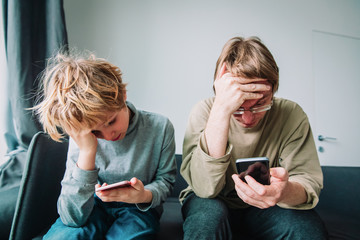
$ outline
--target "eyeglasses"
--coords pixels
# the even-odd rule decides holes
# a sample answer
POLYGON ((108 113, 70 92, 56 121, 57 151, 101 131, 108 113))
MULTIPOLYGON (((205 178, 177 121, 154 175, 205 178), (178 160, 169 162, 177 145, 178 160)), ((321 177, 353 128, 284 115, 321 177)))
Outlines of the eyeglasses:
POLYGON ((249 111, 254 114, 254 113, 258 113, 270 110, 273 104, 273 102, 272 100, 270 104, 258 107, 250 108, 247 110, 245 110, 245 109, 241 107, 236 111, 235 110, 234 114, 238 114, 239 115, 244 114, 245 111, 249 111))

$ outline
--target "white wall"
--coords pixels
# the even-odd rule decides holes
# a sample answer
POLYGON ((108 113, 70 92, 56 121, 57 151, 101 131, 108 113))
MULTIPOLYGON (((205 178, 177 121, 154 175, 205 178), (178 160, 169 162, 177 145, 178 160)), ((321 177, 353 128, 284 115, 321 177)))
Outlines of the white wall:
POLYGON ((233 36, 259 36, 272 52, 280 68, 280 86, 277 96, 288 98, 299 103, 308 114, 314 131, 316 131, 314 94, 314 83, 312 77, 312 31, 316 30, 351 36, 360 37, 360 1, 356 0, 255 0, 251 1, 239 0, 230 1, 192 0, 173 1, 165 0, 132 1, 118 0, 65 0, 65 14, 70 45, 93 51, 100 57, 106 58, 120 67, 124 73, 124 79, 128 84, 128 98, 139 108, 160 113, 169 117, 176 129, 177 154, 182 152, 182 142, 189 112, 192 106, 201 99, 213 96, 212 88, 213 74, 217 58, 225 42, 233 36))

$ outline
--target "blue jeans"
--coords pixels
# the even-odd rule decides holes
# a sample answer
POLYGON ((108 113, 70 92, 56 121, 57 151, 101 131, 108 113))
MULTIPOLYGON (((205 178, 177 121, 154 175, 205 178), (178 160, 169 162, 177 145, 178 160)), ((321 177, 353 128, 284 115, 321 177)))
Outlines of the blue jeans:
POLYGON ((296 240, 311 239, 318 240, 327 239, 327 231, 321 219, 314 210, 300 210, 284 209, 276 206, 266 209, 260 209, 255 207, 251 207, 243 209, 229 209, 222 200, 216 198, 212 199, 199 198, 193 193, 185 199, 182 209, 184 220, 183 231, 184 229, 184 240, 193 239, 199 240, 226 239, 270 239, 268 240, 283 239, 296 240))
POLYGON ((159 229, 159 215, 155 209, 151 209, 145 212, 139 211, 134 204, 120 203, 115 202, 107 203, 102 202, 99 198, 95 197, 95 204, 92 212, 86 224, 82 227, 74 228, 76 227, 70 227, 63 224, 59 217, 44 237, 43 239, 59 240, 86 239, 98 240, 109 239, 122 239, 126 240, 135 239, 154 239, 159 229))

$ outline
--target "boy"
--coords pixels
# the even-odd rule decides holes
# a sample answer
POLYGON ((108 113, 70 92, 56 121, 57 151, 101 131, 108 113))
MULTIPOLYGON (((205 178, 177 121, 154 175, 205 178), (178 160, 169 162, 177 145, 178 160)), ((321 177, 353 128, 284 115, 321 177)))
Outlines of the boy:
POLYGON ((153 239, 159 228, 159 221, 162 211, 162 204, 172 189, 175 181, 176 170, 174 132, 173 126, 168 119, 158 114, 137 110, 134 105, 127 101, 126 86, 122 81, 121 72, 119 68, 103 59, 99 59, 92 56, 88 58, 59 54, 49 62, 46 70, 43 75, 43 94, 41 102, 34 107, 46 132, 56 141, 60 141, 64 132, 70 136, 66 170, 62 183, 62 189, 58 201, 58 210, 60 217, 49 230, 43 239, 153 239), (130 186, 111 190, 95 191, 99 186, 116 182, 130 180, 130 186))

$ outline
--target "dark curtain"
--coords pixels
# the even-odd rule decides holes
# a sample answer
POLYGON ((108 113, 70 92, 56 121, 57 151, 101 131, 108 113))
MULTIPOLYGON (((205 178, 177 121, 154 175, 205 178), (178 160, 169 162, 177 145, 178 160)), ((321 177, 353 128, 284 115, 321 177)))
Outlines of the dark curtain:
POLYGON ((5 137, 8 150, 7 160, 0 168, 0 239, 7 239, 9 234, 24 164, 26 159, 26 152, 32 137, 35 133, 42 129, 30 110, 26 110, 34 105, 34 96, 37 91, 38 83, 37 77, 45 67, 46 59, 53 55, 60 48, 67 46, 67 36, 63 5, 63 0, 2 0, 4 23, 5 46, 8 68, 7 87, 8 97, 8 103, 7 116, 0 116, 7 118, 7 127, 5 137))

